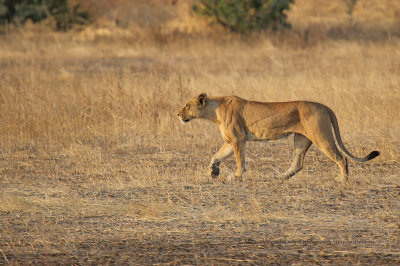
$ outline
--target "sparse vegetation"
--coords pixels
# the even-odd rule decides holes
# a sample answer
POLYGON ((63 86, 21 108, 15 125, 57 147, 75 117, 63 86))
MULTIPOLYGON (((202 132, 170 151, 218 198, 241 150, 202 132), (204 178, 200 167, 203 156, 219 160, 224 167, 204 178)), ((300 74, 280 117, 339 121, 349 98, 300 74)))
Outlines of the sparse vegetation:
MULTIPOLYGON (((186 31, 177 31, 175 18, 181 19, 179 11, 186 15, 191 6, 185 0, 172 6, 155 3, 160 9, 142 9, 143 29, 127 19, 116 24, 113 14, 123 14, 124 9, 105 14, 103 22, 79 32, 47 32, 38 25, 2 35, 0 39, 0 264, 215 264, 400 264, 399 228, 400 192, 400 119, 398 115, 400 98, 400 34, 395 17, 400 8, 399 1, 376 1, 376 5, 390 6, 391 13, 376 13, 380 8, 359 4, 354 15, 363 24, 348 28, 343 2, 339 1, 296 1, 287 16, 294 29, 276 34, 242 37, 208 28, 193 30, 187 18, 186 31), (350 151, 361 156, 373 149, 381 151, 381 156, 366 164, 350 163, 350 183, 343 187, 334 179, 341 176, 336 166, 313 146, 305 158, 305 169, 294 178, 284 182, 273 178, 274 171, 286 171, 290 162, 291 150, 287 140, 269 143, 248 143, 247 170, 243 182, 226 183, 224 179, 235 166, 233 159, 222 166, 220 179, 211 181, 206 167, 212 155, 222 145, 220 134, 214 124, 195 120, 184 127, 175 116, 186 99, 201 92, 214 95, 236 94, 245 98, 267 101, 308 100, 319 101, 331 107, 338 116, 343 140, 350 151), (154 20, 145 25, 146 17, 161 10, 169 13, 159 22, 154 20)), ((115 10, 114 1, 95 1, 105 9, 115 10)))
POLYGON ((85 10, 81 10, 80 3, 70 4, 71 1, 63 0, 0 0, 0 23, 1 25, 12 23, 19 25, 23 24, 28 20, 36 23, 46 19, 51 20, 50 24, 54 24, 56 30, 66 31, 76 25, 85 25, 89 23, 89 13, 85 10))
POLYGON ((352 16, 353 12, 354 9, 357 3, 357 0, 343 0, 345 3, 347 8, 346 9, 346 13, 351 16, 352 16))
POLYGON ((266 0, 200 0, 199 3, 194 5, 193 9, 196 13, 210 17, 212 17, 221 25, 234 32, 238 32, 242 34, 258 30, 269 28, 278 29, 286 27, 290 27, 286 20, 287 17, 285 11, 289 10, 289 6, 294 0, 276 0, 272 1, 266 0))

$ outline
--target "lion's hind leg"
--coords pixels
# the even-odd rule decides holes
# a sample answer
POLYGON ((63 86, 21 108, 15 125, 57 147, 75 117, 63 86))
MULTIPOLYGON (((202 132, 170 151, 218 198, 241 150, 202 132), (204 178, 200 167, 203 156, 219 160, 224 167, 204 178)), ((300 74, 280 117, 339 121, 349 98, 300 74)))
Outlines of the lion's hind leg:
POLYGON ((348 175, 348 165, 346 157, 339 151, 336 145, 331 128, 330 120, 326 119, 322 119, 319 122, 319 127, 310 132, 314 133, 309 136, 313 143, 325 154, 333 161, 339 166, 341 173, 342 181, 347 181, 348 175))
POLYGON ((312 144, 311 140, 310 140, 306 137, 303 135, 296 133, 294 135, 294 143, 293 160, 291 166, 282 176, 283 178, 288 179, 294 175, 303 168, 303 165, 305 154, 312 144))
POLYGON ((348 165, 346 157, 342 155, 342 154, 337 148, 334 143, 329 143, 329 144, 324 142, 323 144, 319 143, 319 145, 316 144, 320 149, 322 151, 333 161, 339 166, 341 173, 342 182, 343 181, 348 181, 348 165))

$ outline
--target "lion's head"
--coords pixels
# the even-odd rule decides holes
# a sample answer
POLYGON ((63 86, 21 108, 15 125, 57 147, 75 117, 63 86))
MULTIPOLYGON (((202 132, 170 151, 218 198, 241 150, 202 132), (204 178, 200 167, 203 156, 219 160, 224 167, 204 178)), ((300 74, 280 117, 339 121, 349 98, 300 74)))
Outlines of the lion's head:
POLYGON ((206 104, 207 96, 204 92, 198 96, 193 98, 186 102, 185 106, 179 111, 178 116, 178 117, 182 123, 186 123, 195 118, 201 118, 202 116, 203 110, 206 104))

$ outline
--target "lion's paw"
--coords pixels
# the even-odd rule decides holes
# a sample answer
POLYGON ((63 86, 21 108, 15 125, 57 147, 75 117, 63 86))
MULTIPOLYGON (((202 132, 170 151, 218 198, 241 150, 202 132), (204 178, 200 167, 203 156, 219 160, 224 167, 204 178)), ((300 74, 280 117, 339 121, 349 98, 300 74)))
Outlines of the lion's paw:
POLYGON ((212 165, 210 169, 211 177, 215 179, 216 178, 219 176, 220 172, 220 170, 218 166, 214 164, 215 165, 212 165))

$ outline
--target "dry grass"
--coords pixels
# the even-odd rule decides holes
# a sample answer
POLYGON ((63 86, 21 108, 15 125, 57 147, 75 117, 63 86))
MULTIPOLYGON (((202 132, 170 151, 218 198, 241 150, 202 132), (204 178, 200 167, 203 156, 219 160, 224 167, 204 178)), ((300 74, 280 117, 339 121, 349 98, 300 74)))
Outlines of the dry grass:
MULTIPOLYGON (((377 1, 375 10, 361 1, 350 24, 340 1, 317 9, 307 1, 298 1, 290 16, 294 29, 286 33, 249 36, 244 40, 236 36, 216 37, 220 32, 180 33, 157 26, 129 32, 129 22, 122 28, 92 28, 81 33, 51 34, 40 28, 2 35, 0 41, 0 157, 0 263, 25 264, 154 263, 183 264, 206 264, 287 263, 311 264, 400 263, 399 215, 400 203, 400 117, 400 55, 399 4, 395 1, 377 1), (282 101, 300 99, 319 101, 331 107, 337 113, 345 145, 356 155, 364 155, 373 149, 381 150, 381 156, 366 164, 350 163, 350 184, 344 187, 338 186, 339 168, 313 147, 307 155, 304 170, 286 183, 273 179, 274 171, 284 171, 289 165, 290 141, 248 144, 247 171, 243 182, 223 183, 223 179, 235 166, 232 159, 223 164, 221 180, 211 180, 206 168, 212 155, 222 143, 217 127, 208 122, 194 121, 183 127, 176 118, 176 112, 186 99, 201 92, 216 95, 235 94, 245 98, 269 101, 282 101), (380 11, 384 5, 390 6, 390 14, 380 11)), ((174 7, 162 7, 172 12, 174 7)))

